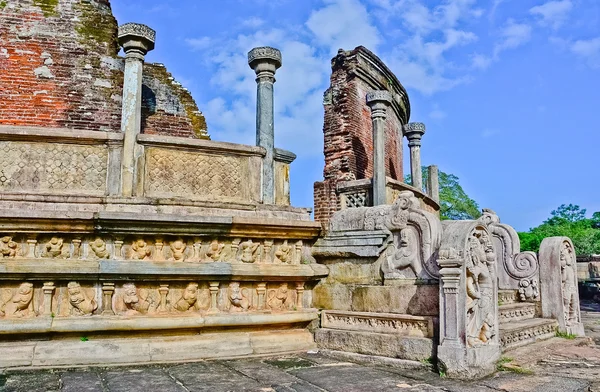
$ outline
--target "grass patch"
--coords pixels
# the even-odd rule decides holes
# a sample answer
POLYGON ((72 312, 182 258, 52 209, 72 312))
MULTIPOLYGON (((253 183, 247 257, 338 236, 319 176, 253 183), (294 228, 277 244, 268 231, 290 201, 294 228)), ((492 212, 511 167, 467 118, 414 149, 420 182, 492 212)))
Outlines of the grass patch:
POLYGON ((303 368, 311 367, 315 365, 313 362, 300 358, 292 357, 290 358, 284 358, 268 359, 263 361, 278 368, 284 370, 303 368))
POLYGON ((87 342, 89 340, 87 336, 83 336, 79 338, 81 339, 80 340, 83 342, 87 342))
POLYGON ((512 372, 518 374, 533 374, 533 371, 531 370, 512 363, 513 359, 509 357, 501 357, 496 364, 496 371, 503 371, 512 372))
POLYGON ((577 336, 577 335, 565 332, 556 331, 556 337, 564 338, 565 339, 569 339, 571 340, 576 338, 577 336))

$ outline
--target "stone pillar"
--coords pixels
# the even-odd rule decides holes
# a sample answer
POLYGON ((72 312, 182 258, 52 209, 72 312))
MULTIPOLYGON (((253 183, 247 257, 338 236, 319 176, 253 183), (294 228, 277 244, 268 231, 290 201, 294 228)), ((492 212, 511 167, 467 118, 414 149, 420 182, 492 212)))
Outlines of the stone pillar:
POLYGON ((296 300, 296 308, 299 310, 303 308, 303 298, 305 282, 297 282, 296 285, 296 295, 297 293, 296 300))
POLYGON ((132 196, 134 187, 136 159, 136 138, 141 129, 142 78, 144 55, 154 49, 155 31, 145 25, 132 23, 127 23, 119 27, 118 36, 119 43, 123 48, 126 54, 125 63, 122 108, 122 115, 121 130, 124 134, 123 153, 121 164, 121 192, 123 196, 132 196))
POLYGON ((266 154, 263 160, 262 181, 262 199, 264 204, 275 204, 274 155, 274 100, 273 89, 275 81, 275 71, 282 66, 281 58, 281 54, 279 50, 271 47, 258 47, 251 50, 248 54, 248 62, 250 66, 256 73, 257 91, 256 139, 256 144, 266 149, 266 154))
POLYGON ((209 289, 211 297, 211 303, 209 311, 209 313, 217 313, 219 312, 218 303, 218 295, 220 282, 209 282, 209 289))
POLYGON ((438 167, 435 165, 428 166, 427 190, 429 197, 438 203, 439 203, 439 176, 438 167))
POLYGON ((391 103, 391 94, 385 90, 369 92, 366 98, 368 104, 371 109, 371 114, 373 133, 373 179, 372 183, 373 199, 373 206, 386 204, 386 181, 385 158, 385 128, 387 109, 391 103))
POLYGON ((54 282, 45 282, 43 285, 42 289, 44 298, 44 304, 43 309, 42 311, 43 315, 49 316, 52 315, 52 298, 55 288, 54 282))
POLYGON ((102 315, 114 315, 115 313, 113 309, 112 302, 112 298, 115 291, 115 283, 109 283, 105 282, 102 287, 103 299, 102 303, 103 307, 102 315))
POLYGON ((264 310, 265 306, 266 285, 266 283, 258 283, 257 285, 258 305, 258 310, 264 310))
POLYGON ((412 186, 422 191, 422 189, 421 157, 420 156, 421 138, 425 132, 425 125, 422 123, 409 123, 404 126, 404 134, 408 140, 410 152, 411 174, 412 186))

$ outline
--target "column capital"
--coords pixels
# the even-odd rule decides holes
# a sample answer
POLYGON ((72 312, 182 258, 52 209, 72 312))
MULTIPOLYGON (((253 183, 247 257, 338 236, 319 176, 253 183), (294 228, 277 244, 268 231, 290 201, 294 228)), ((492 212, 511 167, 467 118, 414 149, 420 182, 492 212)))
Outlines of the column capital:
POLYGON ((254 48, 248 52, 248 64, 255 72, 257 76, 256 82, 267 81, 272 83, 276 82, 274 76, 277 69, 281 67, 282 63, 282 58, 280 50, 270 47, 264 46, 266 47, 258 47, 254 48))
POLYGON ((385 90, 378 90, 367 93, 366 97, 366 101, 367 105, 371 108, 371 115, 372 119, 379 118, 385 118, 387 109, 391 105, 392 97, 389 91, 385 90))
POLYGON ((407 138, 409 142, 409 147, 420 146, 422 137, 425 132, 425 124, 418 122, 409 123, 404 125, 403 128, 404 134, 407 138))
POLYGON ((143 61, 145 55, 155 47, 155 43, 156 31, 145 25, 134 23, 126 23, 118 27, 118 40, 119 44, 124 50, 127 58, 133 58, 143 61))

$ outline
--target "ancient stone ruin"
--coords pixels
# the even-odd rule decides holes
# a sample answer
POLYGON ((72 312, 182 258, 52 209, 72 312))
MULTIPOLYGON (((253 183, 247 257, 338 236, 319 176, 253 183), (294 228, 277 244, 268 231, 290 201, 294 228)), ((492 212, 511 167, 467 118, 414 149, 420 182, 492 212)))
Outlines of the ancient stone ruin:
POLYGON ((543 242, 539 253, 521 252, 517 233, 489 209, 475 221, 440 221, 436 165, 429 167, 427 191, 422 190, 420 151, 425 125, 411 122, 409 97, 397 78, 378 57, 363 47, 339 52, 332 62, 331 86, 325 93, 325 165, 323 181, 315 184, 315 221, 310 220, 310 209, 289 206, 289 168, 296 155, 276 147, 274 123, 275 75, 283 63, 279 50, 264 46, 248 52, 249 71, 257 73, 257 146, 210 141, 203 116, 188 92, 161 65, 144 63, 145 55, 155 47, 155 31, 145 25, 128 23, 117 27, 108 0, 59 0, 55 2, 16 0, 0 6, 0 323, 0 368, 177 361, 293 352, 317 348, 419 361, 433 358, 450 377, 479 377, 493 372, 502 351, 562 333, 582 335, 574 248, 569 238, 549 238, 543 242), (412 184, 403 183, 402 144, 405 136, 409 143, 412 184), (118 57, 119 44, 126 58, 118 57))

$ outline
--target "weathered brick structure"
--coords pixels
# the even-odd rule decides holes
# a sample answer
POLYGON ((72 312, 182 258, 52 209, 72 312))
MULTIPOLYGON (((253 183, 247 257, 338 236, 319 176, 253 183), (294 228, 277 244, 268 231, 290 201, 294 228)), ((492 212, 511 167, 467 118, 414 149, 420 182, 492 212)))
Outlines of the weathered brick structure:
POLYGON ((402 126, 408 122, 410 114, 410 104, 405 90, 396 77, 380 59, 366 48, 361 46, 351 51, 340 50, 332 62, 331 84, 324 97, 325 116, 324 125, 324 150, 325 158, 324 181, 315 183, 314 188, 314 213, 315 219, 325 224, 338 208, 339 200, 336 184, 341 181, 369 179, 373 177, 373 138, 371 118, 371 111, 365 100, 367 92, 378 90, 388 90, 392 96, 392 104, 386 119, 385 140, 385 155, 386 176, 394 180, 403 181, 402 156, 402 126))
MULTIPOLYGON (((117 25, 108 0, 11 0, 0 2, 0 111, 0 125, 32 126, 95 130, 120 132, 124 59, 118 57, 117 25)), ((159 64, 145 64, 144 71, 142 133, 190 137, 208 138, 205 120, 190 94, 159 64)))

